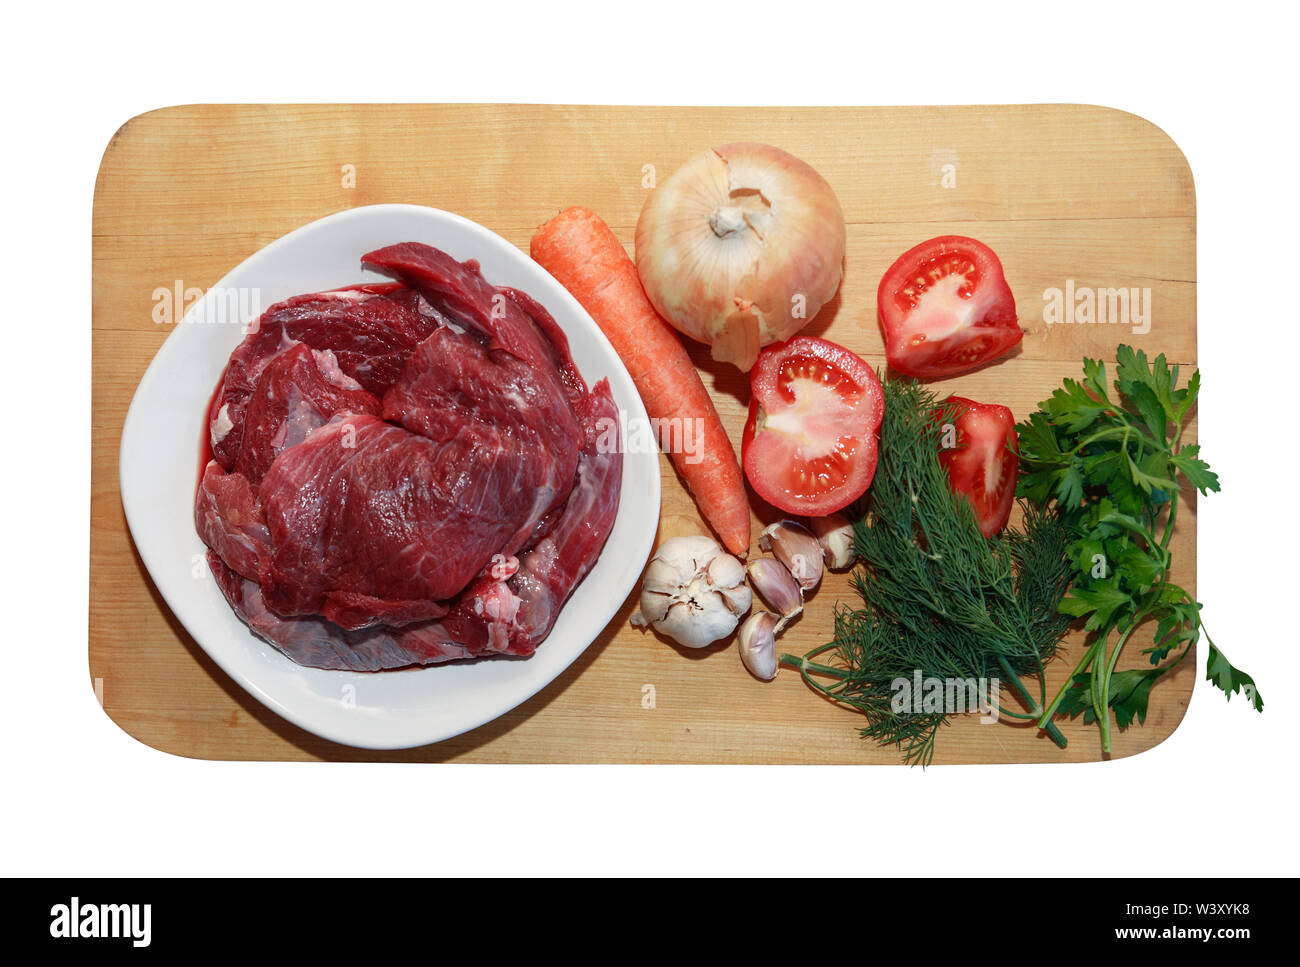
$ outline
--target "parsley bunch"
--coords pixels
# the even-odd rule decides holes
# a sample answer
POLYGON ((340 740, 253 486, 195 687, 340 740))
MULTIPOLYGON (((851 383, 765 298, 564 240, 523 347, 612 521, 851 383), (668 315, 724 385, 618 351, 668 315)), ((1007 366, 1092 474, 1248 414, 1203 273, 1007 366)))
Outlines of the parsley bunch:
POLYGON ((1203 633, 1209 645, 1208 678, 1229 696, 1238 691, 1261 712, 1264 704, 1250 676, 1231 665, 1205 633, 1198 603, 1184 589, 1168 581, 1172 558, 1169 548, 1183 486, 1205 494, 1220 490, 1218 477, 1199 456, 1199 446, 1182 444, 1183 424, 1195 403, 1200 384, 1199 370, 1179 389, 1178 366, 1169 367, 1163 353, 1150 363, 1145 353, 1122 345, 1118 348, 1113 397, 1103 362, 1085 358, 1083 381, 1067 379, 1018 430, 1021 468, 1016 494, 1042 509, 1053 503, 1069 535, 1068 556, 1072 568, 1070 593, 1060 604, 1061 612, 1084 621, 1089 646, 1067 682, 1038 719, 1044 729, 1055 715, 1084 716, 1086 722, 1099 721, 1103 751, 1110 752, 1111 711, 1120 730, 1145 719, 1151 686, 1190 652, 1203 633), (1118 658, 1136 629, 1154 622, 1153 644, 1143 650, 1153 667, 1116 672, 1118 658))

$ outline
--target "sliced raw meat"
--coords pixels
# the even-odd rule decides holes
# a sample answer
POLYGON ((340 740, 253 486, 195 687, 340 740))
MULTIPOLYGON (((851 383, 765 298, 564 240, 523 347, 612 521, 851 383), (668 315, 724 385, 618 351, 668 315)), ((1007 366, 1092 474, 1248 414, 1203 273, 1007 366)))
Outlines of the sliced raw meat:
POLYGON ((447 320, 413 290, 393 283, 295 297, 270 306, 231 356, 212 410, 209 435, 213 456, 227 469, 233 469, 240 452, 245 425, 244 410, 255 393, 264 369, 281 353, 302 342, 312 349, 332 352, 340 371, 377 399, 396 381, 415 347, 447 320))
POLYGON ((244 577, 257 580, 259 572, 259 562, 269 549, 270 536, 260 503, 247 478, 237 473, 226 473, 214 459, 207 464, 197 494, 195 510, 196 529, 205 543, 217 552, 227 564, 244 577))
POLYGON ((379 414, 380 401, 361 388, 358 382, 342 373, 332 352, 312 350, 304 343, 295 343, 293 347, 277 354, 261 371, 256 390, 245 407, 241 447, 234 468, 252 483, 260 481, 279 452, 300 443, 338 412, 379 414))
POLYGON ((555 378, 574 401, 586 394, 586 386, 572 361, 563 332, 545 310, 527 295, 511 289, 498 289, 483 279, 476 261, 458 262, 446 253, 419 243, 403 243, 377 250, 362 257, 363 264, 396 277, 419 292, 429 302, 440 307, 452 320, 486 340, 491 351, 501 350, 530 365, 540 378, 555 378))
POLYGON ((482 563, 496 550, 511 556, 532 540, 544 518, 563 504, 573 484, 582 437, 573 408, 550 381, 539 380, 533 368, 507 353, 491 353, 470 335, 446 328, 435 331, 414 353, 406 370, 384 399, 383 417, 437 443, 440 469, 451 486, 466 491, 451 498, 460 504, 459 516, 449 522, 472 544, 483 543, 482 563), (494 524, 513 522, 515 529, 502 540, 494 524))
POLYGON ((462 595, 456 607, 442 622, 456 640, 468 643, 470 647, 517 655, 530 655, 549 632, 563 604, 594 563, 613 526, 618 509, 623 455, 616 448, 602 447, 605 427, 617 428, 619 416, 606 381, 602 380, 581 404, 585 441, 579 464, 577 480, 558 519, 547 535, 521 557, 517 571, 503 580, 494 580, 492 574, 482 576, 462 595))
POLYGON ((563 603, 593 565, 611 531, 617 513, 622 463, 620 451, 600 448, 602 419, 619 419, 606 382, 600 382, 584 405, 586 440, 580 459, 577 485, 551 533, 520 559, 498 557, 470 586, 445 618, 395 629, 383 626, 347 631, 319 617, 285 618, 268 609, 259 583, 240 576, 211 551, 208 557, 218 583, 234 611, 253 631, 300 664, 318 668, 373 671, 493 655, 529 656, 549 633, 563 603))
POLYGON ((279 330, 287 340, 300 341, 317 350, 330 349, 337 358, 341 370, 375 396, 382 397, 403 369, 411 351, 436 328, 447 323, 446 318, 412 289, 394 283, 383 283, 291 298, 269 309, 260 322, 262 329, 279 330))
POLYGON ((562 331, 544 308, 522 292, 490 286, 472 261, 461 263, 430 247, 408 242, 369 254, 364 261, 406 283, 363 286, 289 299, 270 308, 232 356, 208 415, 213 454, 196 495, 195 520, 220 587, 240 619, 294 660, 313 667, 376 670, 494 655, 528 656, 549 633, 561 606, 597 558, 617 515, 622 463, 617 447, 601 448, 619 417, 605 381, 588 393, 562 331))
POLYGON ((443 662, 474 657, 468 649, 452 640, 448 632, 435 622, 395 631, 384 626, 356 631, 348 631, 322 618, 283 618, 268 610, 257 581, 246 579, 233 570, 214 552, 209 550, 208 561, 219 586, 235 613, 252 631, 299 664, 315 668, 360 671, 372 671, 443 662))
POLYGON ((571 487, 576 451, 567 469, 557 467, 557 458, 513 428, 503 412, 500 425, 459 416, 452 421, 457 431, 438 441, 366 415, 340 416, 279 456, 261 482, 260 493, 274 553, 263 564, 259 577, 268 606, 280 615, 322 614, 351 629, 378 622, 405 623, 445 612, 437 603, 455 596, 499 553, 513 554, 553 503, 562 503, 571 487), (556 479, 566 477, 563 489, 538 508, 537 493, 556 492, 556 479))
POLYGON ((498 291, 512 301, 529 316, 546 341, 554 350, 556 365, 572 400, 579 400, 587 394, 586 384, 573 361, 569 352, 567 336, 548 311, 528 294, 514 288, 502 287, 498 291))
POLYGON ((455 515, 457 480, 445 478, 438 464, 439 448, 433 442, 369 415, 342 415, 312 434, 306 442, 283 452, 260 483, 260 495, 271 537, 272 553, 262 563, 259 576, 268 606, 282 616, 322 614, 352 629, 388 619, 407 621, 444 614, 440 600, 453 597, 486 562, 488 556, 474 557, 477 548, 467 547, 468 557, 444 546, 451 536, 473 524, 455 515))

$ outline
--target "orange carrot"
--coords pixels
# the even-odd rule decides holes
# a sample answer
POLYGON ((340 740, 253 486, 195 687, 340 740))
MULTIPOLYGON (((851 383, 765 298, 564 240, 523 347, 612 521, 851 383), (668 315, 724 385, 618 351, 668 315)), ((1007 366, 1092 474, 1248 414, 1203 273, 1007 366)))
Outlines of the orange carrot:
POLYGON ((691 421, 697 432, 692 455, 675 446, 669 454, 703 514, 730 552, 744 556, 749 550, 750 514, 743 474, 712 400, 688 354, 672 328, 656 312, 643 290, 634 264, 611 229, 595 213, 576 207, 567 209, 537 230, 530 243, 531 256, 571 293, 599 325, 628 370, 652 419, 691 421))

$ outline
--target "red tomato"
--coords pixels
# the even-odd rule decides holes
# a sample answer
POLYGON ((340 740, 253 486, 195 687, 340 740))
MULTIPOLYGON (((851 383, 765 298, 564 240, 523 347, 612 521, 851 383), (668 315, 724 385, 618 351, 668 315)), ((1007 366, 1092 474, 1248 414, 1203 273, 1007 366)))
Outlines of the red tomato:
POLYGON ((876 373, 863 359, 843 347, 818 337, 801 336, 764 348, 750 374, 751 400, 742 443, 742 464, 754 492, 774 506, 793 515, 822 516, 843 508, 866 492, 874 475, 878 454, 878 433, 883 415, 883 394, 876 373))
POLYGON ((994 404, 981 404, 965 398, 953 396, 946 400, 962 409, 954 425, 953 445, 941 450, 939 458, 948 473, 951 486, 955 493, 968 498, 976 512, 982 534, 988 538, 1001 531, 1007 522, 1014 502, 1018 467, 1018 437, 1014 430, 1015 418, 1009 408, 994 404))
POLYGON ((974 239, 960 236, 941 236, 922 243, 902 254, 883 276, 878 291, 878 310, 885 337, 887 361, 897 372, 920 379, 939 379, 965 372, 1001 356, 1020 342, 1024 334, 1018 325, 1013 295, 1005 280, 1001 263, 991 249, 974 239))

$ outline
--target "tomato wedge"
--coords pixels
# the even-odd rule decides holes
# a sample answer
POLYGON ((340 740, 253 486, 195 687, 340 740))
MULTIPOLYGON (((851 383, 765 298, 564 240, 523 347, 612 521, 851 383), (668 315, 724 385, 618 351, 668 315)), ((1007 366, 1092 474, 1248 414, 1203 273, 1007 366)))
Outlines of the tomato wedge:
POLYGON ((981 532, 987 538, 1001 531, 1007 523, 1014 502, 1018 467, 1018 437, 1014 430, 1015 420, 1010 408, 995 404, 981 404, 966 398, 951 396, 946 402, 956 405, 960 412, 953 427, 954 433, 945 433, 940 441, 953 444, 940 451, 939 460, 948 473, 953 493, 967 497, 975 510, 981 532))
POLYGON ((822 516, 844 508, 868 490, 878 459, 878 434, 883 416, 883 393, 875 372, 859 355, 819 337, 799 336, 770 346, 761 353, 750 374, 751 398, 742 444, 742 464, 749 483, 760 497, 779 509, 795 515, 822 516))
POLYGON ((944 378, 974 369, 1005 354, 1022 340, 1023 333, 1018 324, 1013 294, 1005 280, 1001 263, 991 249, 977 240, 962 236, 941 236, 921 243, 901 255, 883 276, 878 291, 878 311, 885 338, 887 362, 897 372, 923 380, 944 378))

